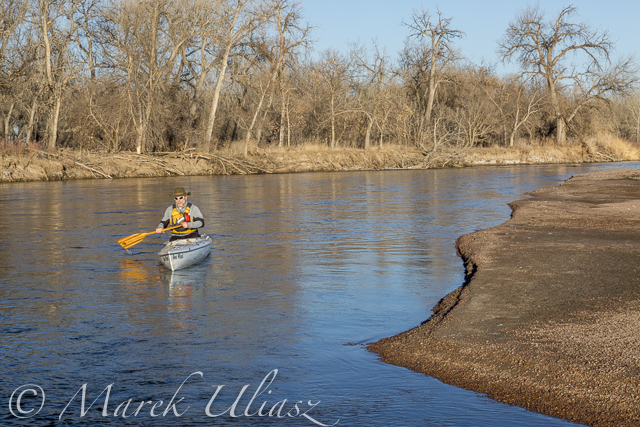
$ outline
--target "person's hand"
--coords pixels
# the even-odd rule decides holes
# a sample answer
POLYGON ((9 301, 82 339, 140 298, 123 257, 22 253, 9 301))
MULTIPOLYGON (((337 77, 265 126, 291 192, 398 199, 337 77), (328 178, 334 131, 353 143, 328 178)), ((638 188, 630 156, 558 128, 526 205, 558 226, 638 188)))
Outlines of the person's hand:
POLYGON ((157 227, 159 228, 156 228, 155 232, 158 233, 163 233, 163 228, 161 227, 157 227))
POLYGON ((184 229, 188 229, 189 227, 188 222, 184 221, 186 222, 182 222, 182 225, 184 229))

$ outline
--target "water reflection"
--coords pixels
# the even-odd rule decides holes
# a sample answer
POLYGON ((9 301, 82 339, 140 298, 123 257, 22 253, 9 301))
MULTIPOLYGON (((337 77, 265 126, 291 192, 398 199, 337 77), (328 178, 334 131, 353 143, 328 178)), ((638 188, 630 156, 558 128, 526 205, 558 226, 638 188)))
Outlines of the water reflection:
POLYGON ((151 270, 147 264, 132 257, 128 257, 119 259, 119 266, 120 266, 118 274, 121 282, 128 285, 136 285, 149 283, 152 275, 151 270))
POLYGON ((160 276, 164 285, 168 290, 169 294, 172 298, 190 295, 193 288, 200 286, 205 286, 210 270, 210 266, 205 264, 200 264, 187 269, 175 271, 171 271, 167 269, 162 269, 160 276))

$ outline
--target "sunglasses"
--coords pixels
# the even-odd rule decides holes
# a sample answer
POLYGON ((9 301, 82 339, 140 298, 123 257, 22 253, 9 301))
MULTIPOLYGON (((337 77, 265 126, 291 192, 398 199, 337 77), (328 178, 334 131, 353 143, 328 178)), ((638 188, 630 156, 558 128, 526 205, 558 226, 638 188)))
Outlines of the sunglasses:
POLYGON ((174 200, 180 200, 184 199, 185 196, 181 196, 179 197, 175 197, 174 200))

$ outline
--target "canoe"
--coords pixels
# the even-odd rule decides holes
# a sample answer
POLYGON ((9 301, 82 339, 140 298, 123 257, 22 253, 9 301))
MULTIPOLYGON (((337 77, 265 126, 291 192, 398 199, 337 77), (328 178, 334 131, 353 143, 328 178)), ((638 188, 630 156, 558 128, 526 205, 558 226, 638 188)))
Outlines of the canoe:
POLYGON ((167 268, 173 271, 180 270, 195 264, 206 258, 210 252, 212 240, 208 235, 203 235, 197 238, 183 239, 167 242, 163 248, 158 253, 161 263, 167 268))

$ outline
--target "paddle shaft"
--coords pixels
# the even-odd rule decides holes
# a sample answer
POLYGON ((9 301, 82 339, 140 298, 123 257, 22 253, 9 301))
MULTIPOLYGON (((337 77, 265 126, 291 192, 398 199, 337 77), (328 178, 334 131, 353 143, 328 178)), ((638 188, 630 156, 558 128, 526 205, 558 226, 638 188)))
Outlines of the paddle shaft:
MULTIPOLYGON (((117 241, 123 248, 128 249, 133 246, 141 242, 145 237, 149 235, 156 234, 154 230, 153 232, 143 233, 137 233, 121 239, 117 241)), ((183 226, 180 224, 175 226, 163 229, 162 232, 172 230, 183 226)))
MULTIPOLYGON (((183 226, 180 224, 172 227, 166 228, 165 228, 161 231, 163 232, 175 229, 183 226)), ((156 231, 152 231, 152 232, 138 234, 139 236, 143 236, 145 237, 152 234, 156 234, 156 231)))

